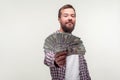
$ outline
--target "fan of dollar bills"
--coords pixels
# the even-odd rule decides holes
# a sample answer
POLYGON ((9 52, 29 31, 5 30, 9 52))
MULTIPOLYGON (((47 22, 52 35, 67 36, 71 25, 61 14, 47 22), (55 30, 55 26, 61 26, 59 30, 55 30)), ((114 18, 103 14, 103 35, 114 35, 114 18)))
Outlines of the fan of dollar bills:
POLYGON ((83 47, 82 42, 79 37, 77 37, 69 33, 54 33, 50 35, 45 39, 44 48, 45 50, 54 52, 55 53, 61 52, 64 51, 68 51, 68 55, 75 54, 84 54, 85 50, 84 45, 83 47))

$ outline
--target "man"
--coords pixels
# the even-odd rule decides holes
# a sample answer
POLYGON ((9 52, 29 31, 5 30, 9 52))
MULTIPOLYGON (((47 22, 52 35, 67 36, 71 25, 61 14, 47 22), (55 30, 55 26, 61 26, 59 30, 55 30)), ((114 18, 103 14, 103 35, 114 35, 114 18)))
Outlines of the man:
MULTIPOLYGON (((51 51, 47 52, 49 51, 44 50, 45 52, 44 64, 48 66, 49 66, 51 74, 52 80, 91 80, 88 69, 87 68, 87 64, 85 58, 84 60, 84 55, 75 55, 67 56, 67 53, 69 52, 65 51, 59 52, 59 54, 54 53, 51 51)), ((69 33, 71 34, 74 29, 76 21, 76 14, 75 10, 72 5, 68 4, 63 6, 59 9, 58 16, 58 20, 60 24, 60 29, 55 33, 69 33)), ((83 44, 82 46, 84 47, 83 44)))

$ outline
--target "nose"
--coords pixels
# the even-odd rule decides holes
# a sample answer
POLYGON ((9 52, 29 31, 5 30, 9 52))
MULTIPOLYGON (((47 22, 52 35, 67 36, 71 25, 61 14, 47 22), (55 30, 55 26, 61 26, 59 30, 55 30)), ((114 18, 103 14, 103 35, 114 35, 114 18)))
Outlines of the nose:
POLYGON ((72 17, 70 15, 68 18, 69 21, 72 21, 72 17))
POLYGON ((72 16, 67 17, 70 19, 72 19, 72 16))

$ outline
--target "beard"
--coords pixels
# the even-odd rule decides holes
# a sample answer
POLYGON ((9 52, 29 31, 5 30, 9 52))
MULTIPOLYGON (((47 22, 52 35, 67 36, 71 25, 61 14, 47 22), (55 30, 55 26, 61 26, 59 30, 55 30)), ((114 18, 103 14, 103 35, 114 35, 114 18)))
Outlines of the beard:
POLYGON ((71 22, 67 22, 64 24, 61 23, 62 30, 67 33, 71 33, 74 29, 75 24, 74 24, 71 22))

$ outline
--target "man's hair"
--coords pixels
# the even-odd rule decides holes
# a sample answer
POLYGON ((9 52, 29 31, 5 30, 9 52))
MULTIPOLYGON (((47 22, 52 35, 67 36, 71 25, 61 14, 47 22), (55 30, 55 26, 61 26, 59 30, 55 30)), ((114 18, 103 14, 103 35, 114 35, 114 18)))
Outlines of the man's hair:
POLYGON ((74 7, 70 4, 67 4, 63 6, 59 9, 58 14, 58 18, 62 17, 61 16, 61 10, 69 8, 71 8, 75 11, 74 7))

